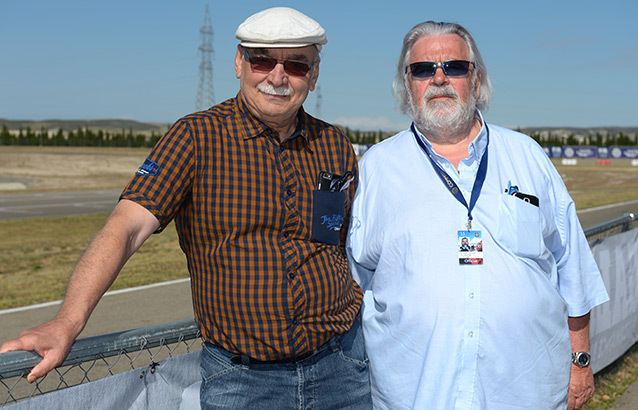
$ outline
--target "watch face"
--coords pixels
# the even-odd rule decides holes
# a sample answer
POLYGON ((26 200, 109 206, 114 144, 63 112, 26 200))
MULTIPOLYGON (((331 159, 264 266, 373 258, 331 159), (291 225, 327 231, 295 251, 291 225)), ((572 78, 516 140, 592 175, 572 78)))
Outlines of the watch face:
POLYGON ((590 356, 588 353, 584 352, 577 352, 579 353, 575 353, 575 358, 574 363, 580 367, 585 367, 589 365, 590 361, 590 356))

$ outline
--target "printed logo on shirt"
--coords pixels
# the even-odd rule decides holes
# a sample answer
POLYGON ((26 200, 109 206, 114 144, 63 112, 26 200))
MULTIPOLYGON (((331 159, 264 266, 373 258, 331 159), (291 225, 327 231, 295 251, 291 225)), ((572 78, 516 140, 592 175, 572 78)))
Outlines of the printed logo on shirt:
POLYGON ((344 219, 342 215, 336 214, 331 215, 321 215, 322 222, 321 224, 326 226, 327 230, 339 231, 343 225, 344 219))
POLYGON ((144 176, 149 175, 153 176, 158 174, 160 167, 157 163, 147 158, 143 164, 139 167, 136 173, 136 175, 140 175, 144 176))

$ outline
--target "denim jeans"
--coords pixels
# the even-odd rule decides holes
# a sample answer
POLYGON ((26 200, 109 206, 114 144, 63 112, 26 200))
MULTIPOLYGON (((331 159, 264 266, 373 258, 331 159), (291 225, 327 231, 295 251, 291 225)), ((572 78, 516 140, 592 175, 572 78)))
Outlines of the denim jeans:
POLYGON ((202 409, 266 409, 270 410, 289 409, 372 409, 367 357, 364 348, 363 336, 359 319, 354 324, 350 330, 342 335, 337 335, 317 350, 315 354, 302 361, 294 363, 283 363, 237 364, 230 360, 234 354, 206 342, 202 351, 201 370, 203 381, 201 385, 200 398, 202 409))

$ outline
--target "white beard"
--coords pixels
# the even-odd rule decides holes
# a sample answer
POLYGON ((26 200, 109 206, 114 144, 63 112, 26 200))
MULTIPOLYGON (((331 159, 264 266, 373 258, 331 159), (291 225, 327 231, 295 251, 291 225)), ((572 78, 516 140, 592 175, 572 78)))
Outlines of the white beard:
MULTIPOLYGON (((411 93, 408 93, 409 99, 409 113, 418 130, 434 142, 443 143, 452 143, 460 141, 466 137, 474 124, 474 117, 476 109, 477 99, 474 91, 470 93, 470 99, 464 103, 460 101, 458 93, 449 85, 440 86, 430 85, 424 94, 420 110, 415 104, 411 93), (449 96, 452 100, 427 103, 430 98, 439 95, 449 96)), ((475 91, 476 77, 472 81, 471 89, 475 91)))

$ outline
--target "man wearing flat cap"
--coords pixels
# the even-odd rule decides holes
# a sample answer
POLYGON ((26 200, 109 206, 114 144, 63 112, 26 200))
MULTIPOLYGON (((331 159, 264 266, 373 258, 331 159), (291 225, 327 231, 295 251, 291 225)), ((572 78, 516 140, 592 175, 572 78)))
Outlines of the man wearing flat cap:
POLYGON ((190 273, 195 317, 204 341, 201 364, 202 380, 200 395, 202 408, 312 408, 332 409, 371 408, 367 360, 358 316, 362 301, 362 292, 351 276, 345 252, 345 235, 358 172, 353 148, 340 130, 307 114, 301 107, 309 92, 314 89, 319 73, 319 50, 327 41, 324 29, 317 22, 294 9, 279 7, 256 13, 241 24, 235 34, 239 41, 234 66, 241 86, 237 96, 202 112, 193 113, 177 121, 159 142, 123 192, 118 205, 79 262, 70 281, 64 303, 53 321, 21 333, 21 338, 5 343, 0 351, 35 350, 45 359, 29 373, 28 381, 41 377, 62 361, 103 293, 108 289, 124 263, 152 233, 161 231, 174 219, 190 273))

